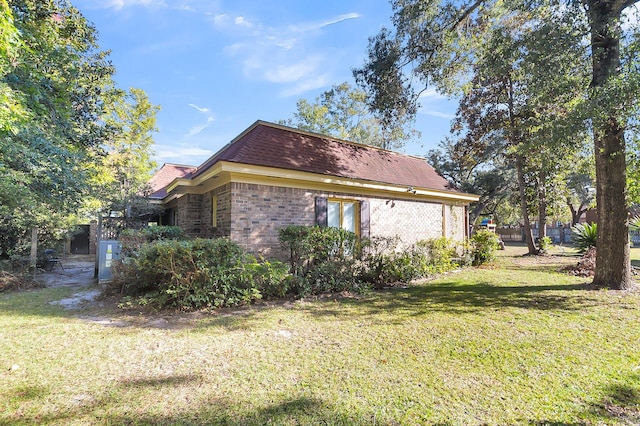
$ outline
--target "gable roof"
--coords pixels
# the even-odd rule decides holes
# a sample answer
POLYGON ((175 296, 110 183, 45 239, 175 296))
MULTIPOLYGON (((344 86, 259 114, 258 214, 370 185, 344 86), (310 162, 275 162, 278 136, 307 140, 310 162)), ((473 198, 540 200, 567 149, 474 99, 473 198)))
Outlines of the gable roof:
POLYGON ((442 177, 422 158, 402 154, 374 147, 363 145, 262 121, 257 121, 193 172, 190 177, 195 178, 220 161, 270 167, 389 184, 412 186, 441 191, 457 192, 449 187, 448 182, 442 177))
POLYGON ((149 198, 154 199, 162 199, 166 197, 167 193, 167 186, 176 179, 181 178, 188 178, 191 174, 198 169, 194 166, 180 165, 165 163, 152 177, 149 182, 149 184, 151 191, 149 198))

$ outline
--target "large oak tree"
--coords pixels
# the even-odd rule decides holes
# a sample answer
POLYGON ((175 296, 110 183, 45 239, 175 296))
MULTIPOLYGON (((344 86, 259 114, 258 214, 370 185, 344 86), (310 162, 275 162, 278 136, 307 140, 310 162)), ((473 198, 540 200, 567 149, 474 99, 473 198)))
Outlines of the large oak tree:
MULTIPOLYGON (((425 86, 434 85, 445 93, 464 93, 482 57, 477 53, 485 51, 490 34, 520 16, 531 15, 521 29, 547 25, 551 31, 556 24, 565 25, 568 31, 558 31, 559 40, 551 33, 539 32, 538 47, 541 53, 536 61, 523 64, 521 55, 512 55, 511 70, 519 70, 514 76, 529 78, 540 70, 545 71, 537 78, 541 86, 548 79, 556 82, 560 89, 563 79, 570 81, 574 75, 589 71, 591 84, 583 88, 582 95, 567 104, 575 108, 567 117, 567 128, 571 128, 574 122, 569 116, 587 112, 581 117, 594 131, 599 229, 597 271, 593 283, 615 289, 630 287, 627 211, 625 199, 625 109, 637 92, 637 75, 620 77, 624 70, 638 71, 621 66, 621 18, 623 10, 638 1, 589 0, 564 4, 543 0, 533 2, 477 0, 463 2, 444 0, 393 0, 395 33, 384 29, 370 41, 368 60, 362 68, 355 71, 356 80, 367 89, 369 103, 381 116, 385 124, 393 126, 396 116, 415 113, 417 95, 425 86), (579 61, 568 71, 551 67, 554 57, 562 56, 564 51, 555 50, 558 41, 570 41, 577 51, 583 50, 590 59, 590 67, 579 61), (550 48, 544 53, 545 42, 550 48)), ((516 125, 512 127, 512 147, 543 143, 532 131, 525 109, 520 109, 516 125)), ((547 97, 554 92, 545 91, 541 104, 536 86, 530 85, 521 94, 527 96, 528 116, 534 118, 546 112, 537 108, 542 104, 552 105, 554 100, 547 97)), ((563 132, 571 133, 555 120, 551 133, 554 144, 561 141, 563 132)), ((526 160, 516 149, 516 163, 526 160)), ((558 90, 556 94, 560 100, 564 91, 558 90)))

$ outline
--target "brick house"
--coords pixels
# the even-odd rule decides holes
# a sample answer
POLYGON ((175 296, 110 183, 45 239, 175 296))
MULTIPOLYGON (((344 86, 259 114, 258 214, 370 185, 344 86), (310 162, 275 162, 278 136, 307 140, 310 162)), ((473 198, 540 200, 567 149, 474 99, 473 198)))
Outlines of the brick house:
POLYGON ((399 237, 403 243, 410 244, 419 240, 444 236, 460 240, 467 236, 468 224, 467 210, 469 203, 479 200, 477 196, 450 189, 445 180, 423 159, 261 121, 257 121, 199 167, 165 164, 149 182, 154 191, 149 198, 165 206, 165 213, 160 220, 160 224, 181 226, 188 235, 204 237, 227 236, 251 252, 269 257, 282 257, 277 230, 288 225, 340 226, 364 237, 399 237))

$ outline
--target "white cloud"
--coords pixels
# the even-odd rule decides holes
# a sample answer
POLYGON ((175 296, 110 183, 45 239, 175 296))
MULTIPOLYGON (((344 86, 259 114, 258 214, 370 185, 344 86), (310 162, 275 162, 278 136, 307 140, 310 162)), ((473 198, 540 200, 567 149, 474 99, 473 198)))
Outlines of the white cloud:
POLYGON ((196 10, 193 6, 186 4, 182 5, 176 6, 175 5, 174 10, 177 10, 189 12, 196 12, 196 10))
POLYGON ((422 114, 434 117, 448 119, 450 120, 455 118, 454 114, 444 112, 436 110, 426 109, 422 109, 422 108, 418 111, 422 114))
POLYGON ((294 96, 298 96, 306 92, 322 88, 332 84, 327 74, 323 74, 312 78, 308 78, 298 82, 295 86, 289 87, 284 90, 279 95, 285 97, 294 96))
POLYGON ((290 29, 296 32, 302 32, 313 31, 321 29, 327 26, 333 25, 350 19, 355 19, 360 17, 360 15, 356 13, 350 13, 341 15, 321 21, 310 23, 305 23, 291 26, 290 29))
POLYGON ((214 154, 214 152, 210 150, 195 146, 177 145, 179 146, 171 145, 155 145, 154 148, 156 154, 155 157, 158 161, 160 163, 168 162, 182 164, 199 165, 207 158, 214 154))
POLYGON ((127 7, 140 5, 145 6, 166 7, 166 3, 162 0, 111 0, 105 3, 103 2, 98 2, 97 6, 101 4, 105 6, 105 8, 113 8, 118 10, 127 7))
POLYGON ((340 51, 339 47, 324 47, 314 48, 315 39, 321 36, 323 28, 348 20, 361 17, 356 13, 349 13, 310 23, 292 24, 281 26, 268 26, 241 15, 233 17, 227 14, 219 14, 212 19, 214 26, 219 30, 235 37, 236 41, 226 46, 224 50, 226 54, 237 58, 241 64, 244 75, 249 79, 287 86, 281 90, 281 96, 292 96, 323 87, 330 83, 330 72, 340 66, 336 56, 340 51))
POLYGON ((621 22, 622 28, 625 32, 639 27, 638 26, 640 23, 640 8, 636 5, 632 5, 623 10, 621 22))
POLYGON ((455 114, 450 112, 452 108, 455 108, 456 102, 451 100, 448 96, 439 93, 435 88, 431 87, 419 94, 419 107, 418 112, 423 115, 451 120, 455 118, 455 114))
POLYGON ((207 128, 213 123, 215 122, 215 116, 208 107, 202 107, 192 103, 188 104, 188 106, 196 110, 200 113, 206 116, 206 122, 193 126, 184 136, 184 138, 189 138, 198 135, 207 128))
POLYGON ((188 106, 195 109, 200 112, 205 113, 210 111, 209 108, 205 107, 200 107, 192 103, 191 102, 188 106))
POLYGON ((239 16, 235 18, 234 23, 239 26, 243 26, 248 28, 252 28, 254 25, 243 17, 241 16, 239 16))
POLYGON ((424 100, 428 101, 433 100, 446 99, 447 97, 437 92, 435 88, 429 88, 421 93, 420 92, 419 98, 420 100, 424 100))
POLYGON ((213 17, 213 23, 217 26, 221 26, 227 23, 229 16, 226 14, 218 14, 213 17))
POLYGON ((204 130, 210 126, 215 120, 215 116, 209 116, 207 119, 206 123, 197 125, 191 128, 187 134, 184 136, 187 138, 198 135, 199 134, 204 130))
POLYGON ((306 59, 300 62, 291 64, 277 65, 270 69, 266 69, 264 72, 264 76, 267 81, 278 83, 287 83, 299 81, 315 71, 318 67, 319 58, 306 59))

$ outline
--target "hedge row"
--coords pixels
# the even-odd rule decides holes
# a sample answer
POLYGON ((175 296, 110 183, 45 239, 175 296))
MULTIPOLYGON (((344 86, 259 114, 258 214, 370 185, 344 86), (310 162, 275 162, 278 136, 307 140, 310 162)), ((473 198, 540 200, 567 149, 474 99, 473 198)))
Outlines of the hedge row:
POLYGON ((323 227, 290 226, 280 230, 280 241, 289 254, 289 264, 256 258, 244 252, 238 244, 226 238, 185 240, 178 231, 165 232, 160 230, 128 233, 122 241, 124 257, 114 268, 114 278, 109 289, 120 294, 135 297, 158 308, 169 307, 184 310, 251 304, 262 298, 298 297, 328 292, 359 291, 407 282, 450 270, 464 264, 489 260, 491 252, 490 236, 482 235, 480 242, 483 250, 473 250, 479 255, 477 259, 469 257, 465 248, 449 239, 441 238, 423 241, 409 247, 402 248, 397 238, 374 238, 359 242, 354 234, 340 229, 323 227))

